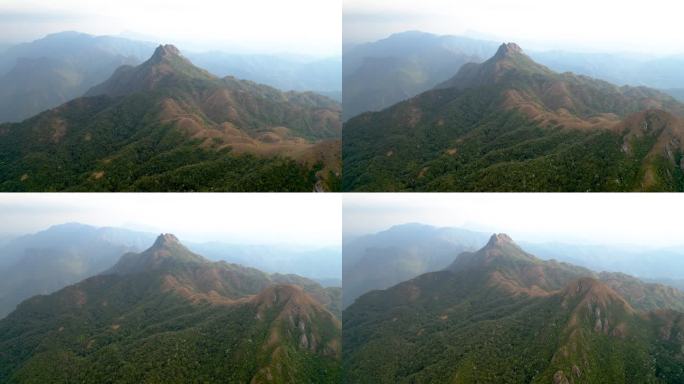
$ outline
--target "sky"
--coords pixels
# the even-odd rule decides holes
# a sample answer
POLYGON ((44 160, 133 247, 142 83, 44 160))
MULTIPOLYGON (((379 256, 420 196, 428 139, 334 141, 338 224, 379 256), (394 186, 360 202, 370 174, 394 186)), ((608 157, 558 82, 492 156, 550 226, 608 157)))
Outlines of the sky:
POLYGON ((51 33, 71 30, 97 35, 121 35, 141 37, 159 43, 172 43, 190 50, 206 50, 217 49, 263 53, 290 53, 320 56, 340 55, 341 51, 341 14, 342 0, 251 0, 247 1, 231 0, 70 0, 1 0, 0 5, 0 39, 14 43, 34 40, 51 33))
POLYGON ((684 53, 682 15, 684 11, 684 3, 668 0, 651 0, 646 2, 633 0, 576 0, 571 2, 555 0, 488 0, 466 1, 440 0, 344 0, 344 44, 378 40, 393 33, 411 30, 418 30, 440 34, 467 35, 501 42, 513 41, 518 43, 525 49, 545 50, 550 49, 561 49, 578 51, 637 52, 652 54, 684 53))
POLYGON ((343 228, 345 237, 378 232, 394 225, 409 223, 420 223, 443 227, 457 227, 493 233, 507 233, 515 240, 533 242, 568 242, 580 244, 619 245, 631 244, 652 247, 684 246, 682 235, 682 219, 684 215, 684 194, 640 194, 632 193, 612 194, 530 193, 526 194, 508 193, 480 193, 476 194, 442 193, 436 194, 414 193, 409 194, 345 194, 343 200, 343 228))
POLYGON ((97 226, 112 226, 159 233, 173 233, 182 240, 198 242, 213 241, 247 244, 285 244, 319 246, 339 246, 341 242, 341 196, 337 194, 292 194, 280 193, 264 194, 254 193, 130 194, 125 193, 109 194, 39 194, 1 194, 0 199, 0 233, 22 234, 31 233, 45 229, 52 225, 75 222, 97 226))

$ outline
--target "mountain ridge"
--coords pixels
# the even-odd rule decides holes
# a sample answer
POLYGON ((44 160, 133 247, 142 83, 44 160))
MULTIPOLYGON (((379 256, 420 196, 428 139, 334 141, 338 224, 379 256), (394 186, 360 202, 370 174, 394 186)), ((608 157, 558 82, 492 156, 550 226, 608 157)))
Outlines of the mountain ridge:
POLYGON ((111 268, 103 273, 106 274, 126 274, 146 272, 156 269, 163 268, 168 264, 175 263, 181 264, 190 263, 207 263, 210 261, 203 257, 192 252, 183 245, 180 242, 175 235, 168 233, 162 233, 157 238, 151 247, 139 254, 130 253, 124 254, 118 262, 111 268))
POLYGON ((607 82, 569 73, 556 73, 533 61, 518 48, 503 44, 497 54, 485 62, 465 64, 451 79, 426 92, 381 111, 361 115, 345 123, 343 146, 345 169, 342 188, 347 191, 408 191, 413 190, 442 191, 646 191, 679 190, 684 188, 684 173, 682 166, 684 127, 678 116, 684 116, 684 105, 665 93, 644 87, 615 86, 607 82), (641 129, 654 115, 664 122, 665 128, 649 130, 641 129))
POLYGON ((494 234, 488 243, 476 252, 459 254, 454 263, 463 258, 472 260, 455 268, 424 274, 385 290, 372 291, 362 296, 342 313, 346 330, 343 335, 343 382, 417 383, 440 382, 490 382, 495 378, 500 382, 562 383, 597 382, 616 379, 629 381, 676 382, 684 373, 681 367, 684 355, 676 351, 682 346, 677 323, 683 314, 666 305, 653 309, 643 308, 636 297, 624 298, 627 291, 616 285, 614 289, 588 270, 551 261, 542 261, 525 253, 506 236, 494 234), (539 273, 539 266, 547 267, 544 273, 539 273))
POLYGON ((324 191, 336 189, 340 174, 339 138, 341 129, 339 103, 314 93, 281 92, 271 87, 229 77, 220 79, 193 65, 171 46, 160 46, 151 58, 137 67, 121 67, 106 81, 89 92, 93 96, 76 99, 21 123, 0 125, 0 147, 4 148, 0 170, 0 189, 9 190, 272 190, 324 191), (60 171, 58 176, 48 179, 42 174, 56 168, 60 171), (232 170, 219 173, 220 168, 232 170))
POLYGON ((123 66, 118 68, 107 81, 92 88, 85 93, 84 97, 90 97, 102 95, 108 95, 113 97, 124 96, 137 92, 148 91, 153 91, 158 88, 174 84, 184 78, 191 80, 217 80, 218 78, 206 71, 195 67, 188 59, 181 55, 180 51, 174 45, 166 44, 157 47, 151 57, 140 65, 135 67, 129 66, 123 66))
MULTIPOLYGON (((166 261, 135 270, 97 275, 47 296, 37 296, 25 301, 5 319, 0 320, 0 343, 3 351, 0 355, 0 380, 12 383, 28 380, 55 382, 67 376, 88 383, 101 382, 103 378, 123 382, 155 381, 184 382, 197 380, 251 382, 313 382, 332 383, 339 380, 339 372, 341 322, 316 297, 312 287, 323 288, 311 281, 304 287, 292 283, 293 277, 286 283, 275 281, 261 271, 221 262, 213 263, 190 253, 174 235, 161 234, 149 249, 137 255, 139 259, 156 261, 160 258, 166 261), (173 356, 174 365, 164 363, 173 356)), ((121 259, 132 259, 129 254, 121 259)))

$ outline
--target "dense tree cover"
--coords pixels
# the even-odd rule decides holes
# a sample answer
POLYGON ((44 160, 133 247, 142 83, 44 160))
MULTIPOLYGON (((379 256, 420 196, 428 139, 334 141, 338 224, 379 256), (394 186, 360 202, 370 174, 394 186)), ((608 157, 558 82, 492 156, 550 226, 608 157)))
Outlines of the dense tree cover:
POLYGON ((538 263, 531 259, 526 264, 524 255, 501 255, 500 250, 494 253, 476 253, 477 259, 444 271, 428 273, 388 289, 366 293, 343 312, 343 383, 562 383, 554 378, 566 378, 568 383, 613 383, 617 382, 666 383, 681 383, 684 360, 682 337, 684 333, 684 314, 665 309, 648 313, 635 311, 622 297, 594 278, 573 278, 583 270, 566 265, 544 263, 549 268, 540 275, 538 263), (552 282, 551 277, 559 278, 565 274, 565 284, 558 291, 553 283, 544 295, 538 282, 552 282), (533 288, 535 293, 524 293, 526 288, 533 288), (525 281, 534 278, 534 284, 525 281))
MULTIPOLYGON (((526 118, 519 112, 498 110, 500 101, 495 88, 460 91, 451 89, 433 91, 379 113, 362 115, 349 121, 343 130, 344 190, 394 191, 628 191, 640 189, 647 155, 655 141, 655 137, 646 135, 639 138, 628 139, 633 149, 629 154, 623 150, 624 136, 613 131, 593 129, 587 130, 568 129, 561 126, 542 127, 526 118), (406 121, 411 119, 411 111, 419 111, 421 118, 414 126, 407 126, 406 121)), ((658 156, 652 163, 661 181, 650 188, 657 190, 682 190, 682 170, 658 156)))
POLYGON ((664 93, 644 87, 618 87, 606 82, 568 73, 558 74, 530 59, 514 44, 503 44, 492 58, 481 64, 470 63, 463 65, 456 75, 434 89, 379 112, 363 114, 348 121, 343 129, 344 190, 367 191, 595 191, 682 190, 681 138, 684 125, 677 116, 684 116, 684 105, 664 93))
MULTIPOLYGON (((271 283, 260 292, 257 288, 264 287, 259 271, 234 265, 202 261, 178 247, 166 247, 172 252, 171 258, 153 267, 147 263, 140 263, 144 268, 96 276, 47 296, 37 296, 24 302, 11 314, 0 322, 0 382, 7 383, 266 383, 338 383, 341 373, 339 358, 340 324, 330 313, 299 288, 271 283), (205 290, 217 284, 221 286, 220 292, 205 290)), ((142 253, 139 258, 152 258, 153 248, 150 254, 142 253)), ((130 254, 126 264, 132 262, 130 254)))
POLYGON ((75 108, 67 108, 68 113, 61 117, 72 132, 57 145, 30 127, 49 122, 49 116, 40 116, 12 127, 11 131, 0 137, 0 190, 11 191, 287 191, 311 191, 317 179, 316 172, 322 168, 320 164, 310 167, 289 158, 231 154, 229 149, 218 150, 200 147, 198 140, 189 140, 170 125, 148 120, 147 113, 153 106, 145 96, 130 97, 116 108, 107 108, 109 99, 105 97, 87 99, 75 108), (89 123, 89 118, 93 113, 101 117, 89 123))
POLYGON ((317 154, 313 143, 327 144, 340 139, 339 103, 312 93, 282 92, 270 87, 228 77, 221 80, 194 66, 172 48, 160 47, 151 59, 137 67, 122 67, 106 82, 88 92, 87 97, 77 99, 20 123, 0 125, 0 190, 9 191, 309 191, 316 189, 339 190, 339 146, 325 147, 334 154, 317 154), (231 143, 226 141, 235 140, 238 146, 244 141, 251 143, 247 150, 231 152, 231 143), (270 141, 289 140, 284 151, 270 141), (262 146, 269 148, 265 155, 260 152, 262 146))

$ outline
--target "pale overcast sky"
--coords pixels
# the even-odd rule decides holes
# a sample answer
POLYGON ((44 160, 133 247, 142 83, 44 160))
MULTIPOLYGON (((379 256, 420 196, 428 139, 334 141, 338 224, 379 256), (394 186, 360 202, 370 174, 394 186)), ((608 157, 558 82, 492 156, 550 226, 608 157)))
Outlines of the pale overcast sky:
POLYGON ((256 244, 294 244, 324 246, 341 244, 341 196, 337 194, 294 194, 276 193, 268 194, 248 193, 244 194, 230 193, 206 194, 202 193, 180 194, 87 194, 70 193, 66 194, 0 194, 0 233, 32 233, 57 224, 76 222, 98 226, 125 227, 153 232, 172 232, 182 240, 201 241, 220 241, 256 244))
POLYGON ((283 52, 324 56, 340 54, 341 44, 342 0, 250 0, 246 1, 230 0, 4 0, 0 2, 0 40, 18 42, 34 40, 50 33, 71 30, 98 35, 118 35, 122 33, 133 33, 161 43, 172 43, 193 49, 224 48, 249 51, 277 53, 283 52))
POLYGON ((394 225, 415 222, 442 227, 465 227, 469 229, 494 233, 503 232, 509 234, 513 239, 536 242, 563 241, 591 244, 630 244, 652 246, 684 245, 682 234, 682 219, 684 215, 684 194, 602 194, 598 193, 582 194, 540 193, 516 194, 511 193, 479 194, 435 194, 414 193, 410 194, 345 194, 343 198, 343 227, 345 234, 354 236, 384 230, 394 225))
POLYGON ((470 35, 487 38, 497 41, 514 41, 530 49, 557 49, 619 51, 630 51, 650 53, 684 53, 684 24, 682 20, 684 4, 678 1, 666 0, 580 0, 570 1, 548 0, 487 0, 465 1, 441 0, 344 0, 344 40, 351 43, 376 40, 392 33, 410 30, 419 30, 440 34, 470 35))

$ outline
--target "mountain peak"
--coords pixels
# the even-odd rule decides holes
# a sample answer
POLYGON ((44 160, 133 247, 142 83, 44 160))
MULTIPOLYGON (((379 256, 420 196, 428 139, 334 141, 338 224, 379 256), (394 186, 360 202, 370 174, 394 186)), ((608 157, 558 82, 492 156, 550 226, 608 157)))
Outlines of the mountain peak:
POLYGON ((153 245, 142 253, 128 253, 122 256, 120 260, 107 273, 127 274, 159 269, 169 265, 185 264, 192 263, 203 263, 207 261, 203 257, 192 252, 183 245, 175 235, 168 233, 162 233, 157 238, 153 245))
POLYGON ((506 244, 514 244, 513 239, 512 241, 511 237, 504 233, 502 233, 496 234, 496 233, 491 236, 489 242, 488 240, 487 246, 500 246, 506 244))
POLYGON ((170 44, 164 45, 159 45, 156 49, 152 57, 152 59, 160 60, 169 57, 180 56, 180 51, 175 46, 170 44))
POLYGON ((495 233, 490 238, 487 244, 479 250, 475 252, 462 252, 447 269, 453 270, 466 269, 475 267, 479 268, 483 266, 488 266, 494 264, 499 264, 500 261, 507 261, 514 260, 517 262, 531 263, 535 264, 538 260, 536 257, 523 251, 509 236, 503 233, 495 233))
POLYGON ((91 88, 85 95, 86 97, 102 95, 107 95, 115 97, 128 95, 137 92, 148 91, 164 87, 175 87, 185 79, 198 79, 212 81, 218 79, 208 72, 193 65, 187 58, 183 57, 175 46, 168 44, 159 46, 148 60, 135 67, 125 65, 118 68, 108 80, 91 88))
POLYGON ((511 56, 519 54, 523 54, 522 48, 515 43, 509 42, 511 43, 503 43, 498 49, 494 57, 499 58, 511 57, 511 56))
POLYGON ((167 247, 171 245, 180 245, 180 242, 178 238, 174 235, 170 233, 163 233, 158 236, 153 245, 152 248, 158 248, 167 247))
POLYGON ((510 78, 519 79, 526 76, 535 75, 554 76, 554 73, 546 67, 535 62, 525 54, 521 48, 516 43, 503 43, 494 56, 482 63, 465 63, 452 78, 436 86, 437 89, 450 88, 464 89, 495 85, 510 78))

